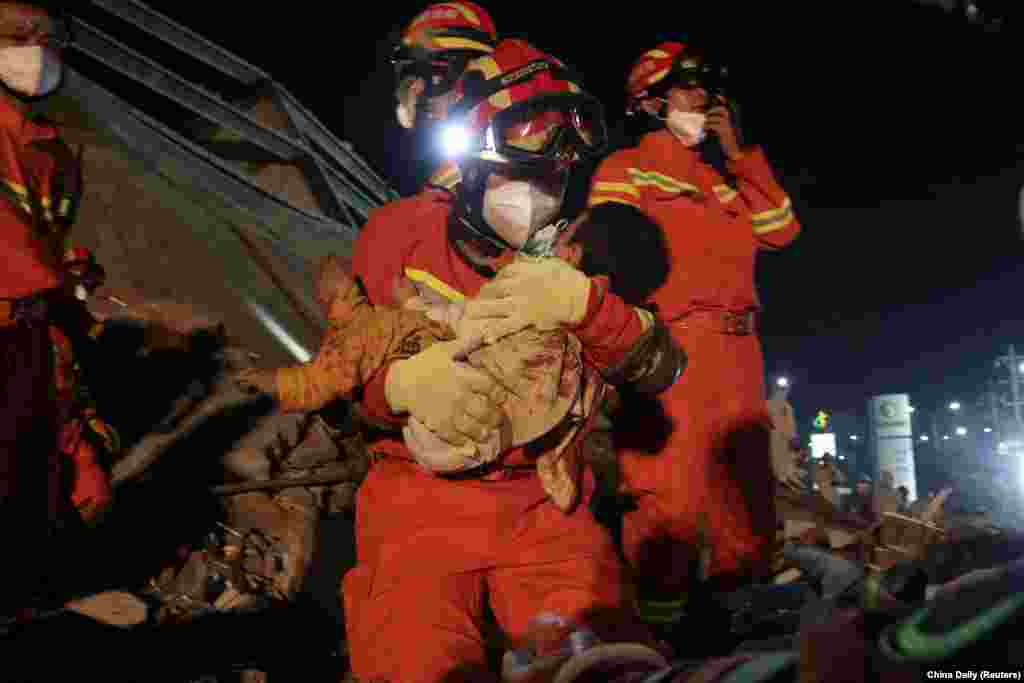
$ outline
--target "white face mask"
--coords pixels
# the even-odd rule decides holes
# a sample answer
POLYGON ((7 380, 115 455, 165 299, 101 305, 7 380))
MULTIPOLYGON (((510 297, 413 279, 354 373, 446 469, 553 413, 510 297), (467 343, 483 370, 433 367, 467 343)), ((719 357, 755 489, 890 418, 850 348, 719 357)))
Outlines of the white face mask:
POLYGON ((483 199, 483 217, 488 224, 503 240, 518 248, 523 246, 534 232, 550 224, 560 211, 561 205, 561 197, 550 194, 527 180, 507 181, 495 188, 486 190, 483 199))
POLYGON ((31 97, 47 95, 54 91, 60 83, 62 72, 62 63, 54 51, 43 46, 33 45, 2 48, 0 52, 0 80, 12 90, 20 94, 31 97))
POLYGON ((693 112, 685 112, 671 108, 666 119, 666 124, 670 131, 685 145, 689 147, 694 146, 702 142, 706 135, 704 127, 706 115, 701 113, 693 112))

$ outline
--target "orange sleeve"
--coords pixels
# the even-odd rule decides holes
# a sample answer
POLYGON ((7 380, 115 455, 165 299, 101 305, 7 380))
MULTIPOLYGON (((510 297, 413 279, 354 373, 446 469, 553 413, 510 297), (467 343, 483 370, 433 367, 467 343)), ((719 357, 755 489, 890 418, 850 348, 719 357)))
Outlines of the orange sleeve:
POLYGON ((640 208, 641 200, 641 195, 638 187, 634 184, 632 176, 629 172, 630 162, 625 149, 611 155, 602 161, 594 174, 587 203, 588 208, 609 202, 618 203, 640 208))
POLYGON ((278 369, 276 378, 279 399, 284 409, 290 411, 318 410, 337 398, 350 396, 357 388, 363 387, 393 361, 408 357, 418 349, 426 347, 436 341, 453 335, 447 326, 429 319, 424 313, 371 305, 356 287, 331 304, 330 324, 315 358, 305 365, 278 369))
POLYGON ((644 335, 646 328, 638 310, 627 304, 619 297, 610 291, 608 278, 602 276, 592 278, 587 311, 582 321, 573 331, 583 345, 585 355, 601 372, 617 366, 644 335))
POLYGON ((749 210, 753 231, 761 247, 765 249, 779 249, 788 245, 798 236, 800 229, 790 198, 778 182, 761 148, 756 147, 747 151, 739 159, 728 162, 729 170, 736 175, 738 183, 738 194, 749 210))

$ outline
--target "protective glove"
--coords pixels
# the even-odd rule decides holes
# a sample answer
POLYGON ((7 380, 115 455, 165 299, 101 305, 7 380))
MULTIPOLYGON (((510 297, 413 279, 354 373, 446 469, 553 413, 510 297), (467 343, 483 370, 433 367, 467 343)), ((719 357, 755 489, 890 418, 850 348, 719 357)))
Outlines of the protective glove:
POLYGON ((575 326, 581 323, 586 313, 592 283, 586 275, 559 258, 520 256, 517 260, 501 269, 495 278, 481 288, 477 298, 467 302, 457 333, 460 338, 481 340, 488 345, 508 335, 532 326, 539 330, 549 330, 575 326))
POLYGON ((424 469, 437 474, 449 474, 461 472, 492 462, 506 449, 509 429, 499 429, 493 430, 487 444, 468 443, 461 446, 454 446, 443 440, 415 418, 410 418, 403 430, 404 441, 411 454, 424 469))
POLYGON ((397 361, 389 368, 385 390, 385 396, 391 410, 397 413, 409 413, 440 438, 456 447, 471 443, 486 444, 492 437, 492 432, 502 424, 503 414, 499 407, 507 397, 503 389, 489 376, 460 361, 472 347, 463 339, 435 344, 408 359, 397 361))

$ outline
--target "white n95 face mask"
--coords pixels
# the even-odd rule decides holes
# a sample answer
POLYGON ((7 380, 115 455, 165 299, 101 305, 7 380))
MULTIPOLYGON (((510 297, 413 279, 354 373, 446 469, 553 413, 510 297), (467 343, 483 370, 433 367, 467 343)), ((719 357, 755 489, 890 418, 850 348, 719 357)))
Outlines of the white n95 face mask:
POLYGON ((706 135, 705 128, 706 114, 694 112, 685 112, 672 109, 666 118, 666 124, 669 129, 685 146, 692 147, 703 141, 706 135))
POLYGON ((0 49, 0 79, 9 88, 17 93, 30 97, 44 96, 54 91, 60 83, 62 72, 62 62, 53 50, 38 45, 8 47, 0 49))
POLYGON ((525 180, 509 180, 495 188, 486 190, 483 199, 483 218, 498 236, 516 248, 524 246, 534 232, 550 224, 558 214, 561 208, 561 198, 543 190, 533 183, 525 180))

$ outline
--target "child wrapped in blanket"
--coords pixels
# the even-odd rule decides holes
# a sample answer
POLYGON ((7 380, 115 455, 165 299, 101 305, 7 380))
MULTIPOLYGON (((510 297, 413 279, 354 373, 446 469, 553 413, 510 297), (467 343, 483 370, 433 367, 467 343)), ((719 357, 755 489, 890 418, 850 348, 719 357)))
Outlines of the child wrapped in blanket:
MULTIPOLYGON (((588 364, 584 363, 580 341, 567 331, 540 331, 530 328, 470 351, 465 358, 469 365, 490 375, 508 392, 502 408, 507 418, 488 444, 457 446, 447 443, 411 416, 402 431, 407 447, 420 465, 438 474, 458 473, 495 461, 511 448, 531 444, 540 480, 550 498, 560 509, 569 510, 578 502, 578 460, 572 452, 578 434, 597 412, 605 387, 604 379, 588 364)), ((285 411, 312 411, 349 396, 389 362, 407 358, 434 343, 454 340, 464 302, 449 300, 407 279, 395 283, 396 308, 371 305, 343 259, 330 255, 322 260, 316 284, 317 298, 330 322, 316 357, 307 364, 270 370, 247 370, 237 377, 241 385, 274 395, 285 411)), ((589 274, 608 276, 611 290, 631 304, 638 305, 664 280, 668 258, 660 235, 628 236, 581 219, 567 228, 564 223, 547 228, 549 257, 560 257, 589 274), (628 240, 630 244, 612 244, 628 240)), ((517 257, 508 251, 492 265, 497 270, 517 257)), ((653 315, 644 324, 653 326, 653 315)))

